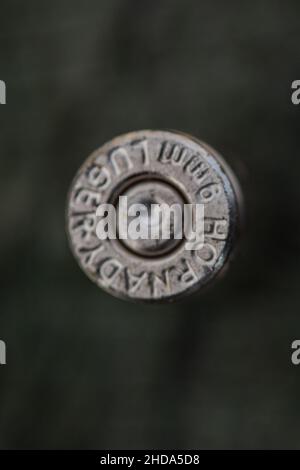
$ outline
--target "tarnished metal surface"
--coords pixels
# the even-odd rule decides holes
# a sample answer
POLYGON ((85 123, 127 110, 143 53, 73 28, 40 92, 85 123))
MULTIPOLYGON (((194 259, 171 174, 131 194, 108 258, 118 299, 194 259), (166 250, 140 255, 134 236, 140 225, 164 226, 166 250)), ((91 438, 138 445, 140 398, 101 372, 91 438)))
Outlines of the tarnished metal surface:
POLYGON ((209 146, 189 136, 173 132, 147 130, 130 133, 116 138, 107 143, 89 157, 80 169, 73 182, 68 199, 67 216, 68 232, 73 253, 84 271, 97 285, 112 294, 125 299, 139 300, 152 302, 173 300, 196 291, 216 277, 228 261, 237 237, 240 217, 240 194, 235 177, 222 158, 209 146), (205 240, 204 246, 199 250, 187 251, 181 240, 99 240, 96 234, 96 210, 99 204, 109 202, 117 205, 119 195, 126 195, 131 202, 179 204, 205 204, 205 222, 204 226, 205 240))

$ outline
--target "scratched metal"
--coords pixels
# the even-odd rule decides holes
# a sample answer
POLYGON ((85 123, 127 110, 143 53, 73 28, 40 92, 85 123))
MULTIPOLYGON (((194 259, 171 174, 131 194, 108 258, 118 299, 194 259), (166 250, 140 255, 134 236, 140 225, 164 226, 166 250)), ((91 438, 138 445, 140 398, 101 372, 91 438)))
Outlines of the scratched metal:
POLYGON ((131 133, 115 138, 98 149, 87 159, 79 170, 72 184, 68 199, 67 214, 67 228, 71 247, 75 257, 83 270, 97 285, 113 295, 126 299, 151 302, 175 300, 198 290, 213 280, 223 269, 230 258, 236 243, 240 222, 240 190, 234 175, 220 155, 209 146, 187 135, 173 132, 145 130, 131 133), (186 251, 184 240, 99 240, 96 234, 96 210, 99 204, 110 202, 117 206, 119 195, 127 195, 131 202, 179 204, 204 204, 205 214, 204 231, 205 235, 204 246, 199 250, 186 251))

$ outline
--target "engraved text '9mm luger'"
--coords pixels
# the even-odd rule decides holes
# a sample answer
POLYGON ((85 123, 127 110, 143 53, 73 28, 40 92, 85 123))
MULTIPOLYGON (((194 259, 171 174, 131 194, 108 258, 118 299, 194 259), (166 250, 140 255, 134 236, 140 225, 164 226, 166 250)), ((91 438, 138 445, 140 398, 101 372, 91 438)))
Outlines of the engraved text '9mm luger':
MULTIPOLYGON (((196 291, 214 279, 230 259, 238 235, 240 216, 240 190, 235 177, 223 159, 209 146, 189 136, 174 132, 145 130, 134 132, 115 138, 101 147, 90 156, 79 170, 72 184, 68 199, 67 214, 67 229, 72 250, 83 271, 101 288, 120 298, 152 302, 161 301, 171 301, 196 291), (186 205, 202 205, 204 209, 203 242, 199 249, 186 250, 185 235, 179 240, 172 232, 170 238, 141 239, 120 237, 101 239, 97 235, 97 210, 101 204, 111 204, 117 211, 120 198, 126 196, 130 206, 137 204, 149 207, 156 205, 175 205, 180 208, 186 205)), ((142 218, 142 224, 153 226, 153 217, 150 213, 142 218)))

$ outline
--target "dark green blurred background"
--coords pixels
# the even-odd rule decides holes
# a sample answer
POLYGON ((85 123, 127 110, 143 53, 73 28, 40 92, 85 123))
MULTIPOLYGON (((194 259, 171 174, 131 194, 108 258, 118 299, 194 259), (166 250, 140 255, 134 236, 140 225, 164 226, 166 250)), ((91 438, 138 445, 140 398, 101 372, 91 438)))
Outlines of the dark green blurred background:
POLYGON ((291 81, 300 78, 300 1, 236 1, 158 0, 53 0, 1 1, 0 78, 7 83, 7 104, 0 107, 1 283, 0 338, 7 343, 7 365, 0 367, 0 448, 283 448, 300 447, 300 369, 290 363, 291 341, 300 338, 300 227, 299 216, 300 190, 300 107, 291 105, 291 81), (245 195, 248 222, 240 250, 226 277, 205 293, 171 306, 148 306, 125 303, 102 292, 80 271, 68 248, 64 226, 64 209, 67 190, 76 170, 90 152, 117 134, 144 128, 170 128, 188 132, 204 140, 223 153, 240 178, 245 195))

